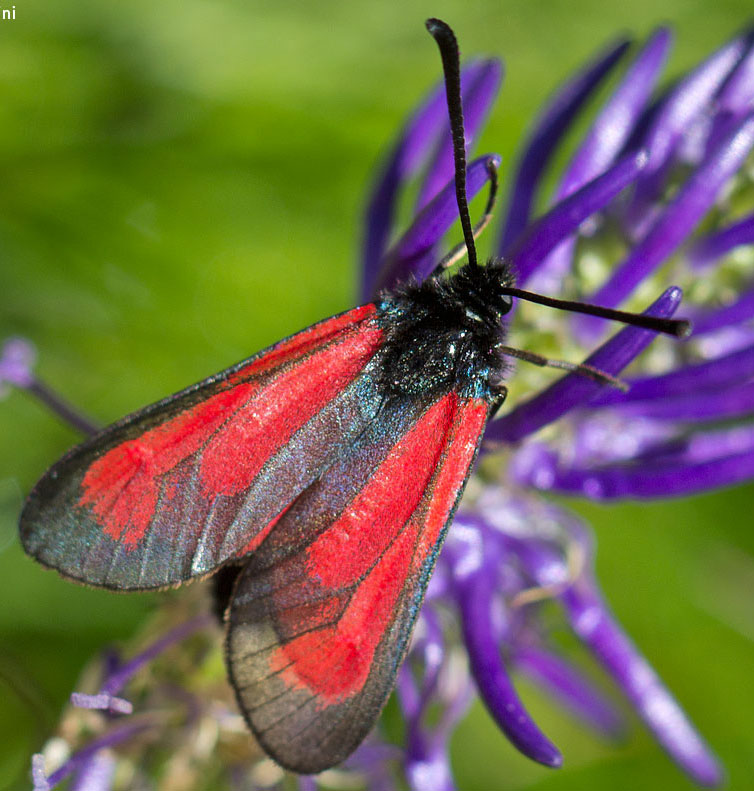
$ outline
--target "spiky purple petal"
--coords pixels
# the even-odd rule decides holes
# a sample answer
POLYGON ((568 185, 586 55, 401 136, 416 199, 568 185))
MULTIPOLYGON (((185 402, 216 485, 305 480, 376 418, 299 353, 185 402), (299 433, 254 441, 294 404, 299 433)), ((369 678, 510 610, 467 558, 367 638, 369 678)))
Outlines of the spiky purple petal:
MULTIPOLYGON (((716 760, 681 708, 668 691, 656 673, 619 626, 603 599, 589 570, 585 569, 558 596, 575 633, 590 650, 627 696, 640 716, 671 757, 698 782, 704 785, 717 785, 723 776, 716 760)), ((513 540, 509 543, 538 585, 546 586, 552 583, 551 567, 562 562, 560 555, 551 547, 541 543, 513 540)), ((588 554, 584 561, 591 564, 592 552, 588 544, 583 544, 583 531, 579 528, 574 538, 588 554)))
POLYGON ((549 211, 526 229, 518 238, 509 253, 509 259, 513 262, 519 285, 524 286, 553 249, 564 239, 577 231, 582 222, 595 213, 605 208, 619 193, 636 180, 646 163, 646 153, 638 152, 624 158, 605 172, 556 205, 549 211))
POLYGON ((637 191, 635 205, 645 204, 656 197, 665 167, 682 137, 692 123, 705 109, 748 47, 745 37, 738 37, 725 44, 676 85, 662 103, 644 138, 643 145, 650 153, 646 177, 637 191))
POLYGON ((608 391, 601 393, 590 402, 590 406, 599 406, 657 399, 698 392, 702 390, 718 390, 754 376, 754 346, 749 346, 712 360, 683 366, 665 374, 628 379, 629 389, 627 393, 608 391))
POLYGON ((722 773, 716 760, 683 711, 652 668, 620 627, 602 599, 591 580, 582 579, 563 594, 561 599, 574 630, 623 690, 640 716, 672 758, 700 784, 711 786, 717 785, 722 780, 722 773))
POLYGON ((668 28, 662 27, 653 33, 637 55, 617 87, 601 109, 565 172, 556 195, 556 201, 566 197, 610 166, 625 144, 637 120, 646 107, 668 53, 673 36, 668 28))
POLYGON ((562 756, 558 750, 534 723, 517 694, 500 655, 500 648, 494 636, 492 606, 494 590, 493 578, 489 575, 480 574, 459 587, 459 602, 464 640, 469 656, 471 670, 483 700, 494 719, 510 740, 519 750, 532 759, 547 766, 556 767, 562 765, 562 756))
MULTIPOLYGON (((653 454, 645 453, 635 463, 629 462, 597 467, 560 466, 554 453, 542 453, 535 471, 530 464, 528 480, 519 470, 516 478, 522 483, 565 494, 576 494, 603 501, 623 498, 650 499, 678 497, 741 483, 754 477, 754 447, 750 445, 743 453, 730 452, 701 461, 695 461, 691 452, 670 453, 660 445, 653 454)), ((725 448, 726 444, 721 441, 714 444, 718 448, 725 448)))
POLYGON ((721 90, 716 100, 717 109, 723 112, 740 113, 746 112, 754 100, 754 31, 750 28, 746 36, 746 40, 748 44, 748 51, 741 59, 721 90))
MULTIPOLYGON (((569 196, 589 181, 600 175, 612 164, 627 142, 638 119, 646 107, 670 47, 672 36, 668 28, 658 28, 640 51, 615 90, 597 116, 563 176, 555 197, 556 203, 569 196)), ((575 239, 569 238, 560 243, 541 264, 532 287, 543 292, 554 291, 571 267, 575 239)))
POLYGON ((754 383, 749 382, 742 385, 733 386, 722 389, 693 392, 642 401, 627 401, 612 407, 621 414, 634 415, 654 420, 667 420, 679 423, 690 422, 720 420, 750 415, 754 413, 754 383))
POLYGON ((742 219, 699 239, 690 249, 687 257, 693 269, 698 270, 707 267, 719 258, 738 246, 754 244, 754 215, 750 215, 742 219))
MULTIPOLYGON (((721 189, 742 165, 754 144, 754 113, 750 113, 701 166, 692 173, 680 190, 643 239, 633 247, 626 259, 614 270, 604 285, 596 292, 591 301, 597 304, 613 307, 619 304, 673 252, 692 233, 696 226, 713 205, 721 189)), ((604 323, 592 317, 579 318, 580 334, 583 338, 592 339, 602 329, 604 323)))
POLYGON ((622 38, 597 57, 557 90, 536 121, 527 146, 521 158, 511 187, 509 205, 499 248, 499 255, 505 256, 519 235, 527 226, 530 220, 532 209, 542 175, 558 145, 586 102, 626 52, 630 42, 622 38))

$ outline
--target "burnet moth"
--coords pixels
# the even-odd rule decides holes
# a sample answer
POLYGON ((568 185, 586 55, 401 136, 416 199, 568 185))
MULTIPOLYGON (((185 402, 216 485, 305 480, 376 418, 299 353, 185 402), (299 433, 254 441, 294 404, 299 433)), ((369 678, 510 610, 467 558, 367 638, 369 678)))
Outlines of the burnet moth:
POLYGON ((503 259, 478 264, 465 191, 466 173, 458 46, 448 25, 433 18, 426 23, 441 51, 454 147, 456 192, 468 263, 447 276, 447 257, 424 283, 408 281, 371 303, 325 320, 208 379, 118 421, 76 447, 48 470, 28 497, 21 518, 21 537, 26 553, 72 580, 116 591, 164 589, 220 572, 233 582, 225 615, 227 669, 241 710, 260 745, 281 765, 299 773, 317 773, 344 760, 370 732, 394 685, 436 558, 477 454, 486 423, 505 398, 505 357, 568 368, 607 384, 616 384, 611 376, 585 366, 564 364, 506 346, 503 318, 519 298, 677 335, 688 333, 688 322, 653 318, 539 296, 515 288, 512 269, 503 259))

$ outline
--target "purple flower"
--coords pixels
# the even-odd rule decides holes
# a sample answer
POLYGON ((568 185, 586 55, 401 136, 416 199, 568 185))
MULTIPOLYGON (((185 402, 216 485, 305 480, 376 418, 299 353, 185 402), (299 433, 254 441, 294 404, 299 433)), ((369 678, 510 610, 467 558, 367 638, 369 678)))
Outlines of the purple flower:
MULTIPOLYGON (((753 240, 751 218, 728 221, 725 210, 748 183, 742 168, 754 145, 754 87, 751 40, 739 37, 721 48, 653 104, 645 84, 655 81, 660 54, 667 47, 667 33, 661 29, 642 49, 565 172, 558 194, 574 197, 581 173, 598 180, 584 162, 599 155, 599 168, 615 171, 628 149, 646 150, 646 160, 634 178, 632 188, 619 199, 604 203, 583 232, 581 260, 574 256, 575 239, 564 218, 552 233, 566 240, 531 257, 532 231, 523 230, 507 249, 531 287, 547 289, 557 282, 567 282, 579 296, 600 304, 644 306, 638 294, 654 294, 666 285, 654 271, 672 266, 673 282, 691 295, 683 311, 695 320, 695 332, 686 344, 669 344, 632 365, 628 392, 607 391, 572 374, 531 398, 519 400, 514 408, 490 426, 488 438, 510 445, 532 437, 513 454, 509 470, 518 483, 541 489, 583 494, 593 499, 667 497, 706 490, 749 480, 754 472, 754 434, 746 421, 754 412, 751 362, 754 358, 752 267, 738 263, 728 253, 753 240), (622 261, 615 265, 599 250, 607 235, 617 233, 628 239, 622 261), (568 411, 568 425, 547 438, 531 436, 568 411), (590 143, 597 129, 616 142, 609 156, 590 143), (608 128, 617 97, 623 101, 621 129, 608 128), (702 293, 698 286, 700 269, 705 267, 708 290, 721 283, 719 293, 702 293), (640 71, 644 89, 631 93, 628 84, 640 71), (715 223, 700 230, 700 222, 712 215, 715 223)), ((652 338, 648 332, 627 328, 592 353, 588 362, 615 375, 632 363, 652 338)), ((601 319, 578 317, 561 327, 575 348, 598 337, 606 329, 601 319)), ((657 315, 671 315, 682 295, 671 288, 648 309, 657 315)), ((558 211, 557 205, 533 225, 545 226, 558 211)))
MULTIPOLYGON (((553 642, 546 627, 554 609, 614 681, 665 750, 692 779, 705 786, 719 783, 722 774, 711 753, 654 671, 619 626, 600 593, 593 571, 594 546, 588 528, 574 514, 543 499, 538 492, 551 491, 597 499, 663 497, 707 490, 754 478, 754 279, 751 255, 739 255, 754 239, 754 216, 734 216, 735 195, 750 185, 743 167, 754 144, 754 50, 750 36, 735 38, 666 90, 657 89, 671 33, 662 27, 638 49, 562 173, 548 208, 533 217, 545 171, 582 108, 628 53, 628 42, 617 42, 559 88, 536 121, 513 180, 496 252, 513 262, 521 287, 611 306, 623 305, 659 317, 673 316, 687 291, 683 310, 697 325, 688 341, 655 340, 654 332, 630 326, 611 332, 602 319, 565 314, 530 305, 516 306, 510 328, 513 346, 540 352, 558 342, 558 355, 616 376, 626 371, 627 393, 572 372, 554 381, 524 362, 510 379, 511 396, 485 434, 484 483, 474 482, 456 517, 430 586, 406 662, 399 672, 397 698, 405 722, 406 742, 398 749, 376 733, 337 771, 358 772, 369 789, 396 789, 395 765, 412 791, 449 791, 456 787, 448 751, 449 738, 477 692, 505 736, 528 757, 550 767, 560 766, 564 757, 528 713, 510 677, 513 670, 530 678, 584 724, 611 737, 624 727, 619 712, 553 642)), ((443 255, 443 237, 457 219, 452 173, 452 154, 442 87, 436 88, 406 123, 383 167, 368 204, 362 260, 362 296, 366 301, 408 276, 426 278, 443 255), (393 227, 402 190, 419 178, 415 217, 406 230, 393 227)), ((212 699, 218 692, 192 675, 182 685, 161 680, 153 692, 121 697, 124 686, 177 640, 210 628, 201 617, 165 631, 129 662, 105 658, 100 685, 71 697, 75 713, 98 716, 94 738, 48 772, 40 755, 33 765, 34 786, 40 791, 73 774, 77 788, 110 789, 118 746, 138 739, 144 755, 165 730, 164 698, 184 710, 183 735, 193 739, 210 716, 216 724, 216 745, 240 726, 230 704, 212 699)), ((469 150, 494 101, 503 72, 495 60, 468 62, 462 80, 469 150)), ((27 389, 85 432, 93 429, 33 376, 31 346, 9 340, 0 359, 0 382, 27 389)), ((230 752, 222 771, 230 787, 278 787, 283 778, 267 758, 230 752)), ((500 160, 494 153, 473 159, 468 168, 468 194, 480 192, 500 160)), ((298 778, 300 789, 317 788, 318 778, 298 778)))
MULTIPOLYGON (((668 754, 699 784, 715 785, 722 777, 714 758, 665 687, 612 616, 599 591, 592 571, 593 547, 587 529, 573 514, 533 496, 532 489, 577 494, 593 499, 664 497, 708 490, 754 478, 754 269, 750 249, 742 264, 729 254, 754 241, 754 218, 726 218, 737 192, 750 186, 743 167, 754 144, 754 53, 750 37, 736 37, 663 94, 656 86, 670 43, 670 32, 662 27, 638 50, 563 171, 549 207, 540 217, 532 217, 544 170, 583 105, 626 53, 626 42, 615 44, 558 90, 540 116, 521 157, 511 190, 497 253, 514 262, 520 287, 668 318, 677 311, 686 288, 691 298, 682 309, 696 320, 696 330, 686 343, 655 339, 650 331, 628 326, 601 340, 608 327, 600 318, 551 314, 540 308, 520 307, 510 329, 518 348, 542 350, 542 337, 557 335, 563 355, 617 376, 629 367, 626 393, 573 373, 540 387, 521 363, 517 375, 527 376, 526 395, 517 396, 517 376, 511 379, 510 407, 488 426, 483 449, 499 461, 500 477, 459 509, 430 589, 409 661, 401 672, 399 696, 408 726, 406 773, 412 789, 454 788, 446 750, 449 722, 468 705, 467 670, 457 668, 455 684, 441 681, 454 650, 435 609, 450 605, 459 621, 471 676, 492 717, 515 746, 544 765, 559 766, 563 757, 527 713, 509 677, 512 668, 533 679, 585 723, 608 735, 621 731, 620 715, 548 639, 541 614, 548 601, 558 602, 566 622, 621 689, 668 754), (420 716, 439 700, 447 716, 432 726, 420 716), (698 272, 703 269, 708 289, 698 288, 698 272)), ((369 268, 383 271, 380 283, 389 286, 410 271, 420 278, 429 274, 427 265, 416 266, 399 245, 370 251, 365 261, 365 287, 371 283, 369 268)), ((420 215, 401 239, 421 237, 423 249, 437 251, 441 234, 420 215)), ((390 214, 397 190, 386 196, 378 190, 368 208, 368 225, 390 214)), ((483 467, 488 477, 496 468, 491 458, 483 467)))
POLYGON ((22 338, 8 338, 0 350, 0 398, 10 386, 25 390, 34 396, 48 408, 77 430, 86 435, 94 433, 97 429, 96 425, 70 406, 66 401, 38 379, 32 370, 36 361, 36 351, 32 343, 22 338))
POLYGON ((36 352, 32 344, 21 338, 9 338, 2 346, 0 350, 0 394, 5 393, 10 386, 25 389, 30 388, 34 380, 32 369, 36 359, 36 352))

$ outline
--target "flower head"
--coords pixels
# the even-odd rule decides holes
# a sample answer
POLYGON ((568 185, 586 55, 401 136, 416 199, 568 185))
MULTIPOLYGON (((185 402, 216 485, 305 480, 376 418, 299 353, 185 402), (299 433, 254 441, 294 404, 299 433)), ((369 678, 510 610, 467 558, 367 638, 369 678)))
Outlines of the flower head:
MULTIPOLYGON (((751 479, 754 470, 754 394, 751 369, 754 309, 751 243, 754 239, 752 216, 736 217, 752 193, 747 168, 754 139, 754 50, 748 34, 733 39, 669 89, 659 93, 658 81, 670 44, 670 32, 662 27, 640 48, 562 172, 549 208, 536 219, 531 214, 548 164, 583 105, 626 53, 626 42, 615 44, 558 90, 540 116, 521 157, 511 191, 497 253, 513 262, 520 286, 613 307, 625 304, 662 318, 674 314, 687 290, 685 308, 697 325, 686 343, 662 342, 647 352, 655 334, 630 326, 601 341, 606 328, 602 319, 519 310, 510 328, 520 347, 539 350, 556 345, 572 358, 589 351, 584 363, 614 376, 628 368, 626 393, 573 373, 543 387, 528 374, 526 388, 535 395, 510 398, 511 408, 488 425, 481 475, 486 482, 475 501, 469 496, 458 512, 429 595, 412 655, 423 663, 423 684, 439 688, 444 655, 454 652, 438 623, 437 606, 449 605, 456 615, 478 691, 500 728, 522 752, 545 765, 558 766, 563 757, 527 713, 510 680, 510 668, 531 676, 583 721, 608 734, 620 730, 620 716, 583 675, 550 644, 542 615, 550 600, 558 603, 567 623, 616 682, 667 752, 699 784, 715 784, 721 777, 716 761, 663 684, 616 622, 598 590, 592 567, 594 548, 587 529, 575 515, 533 496, 533 489, 578 494, 592 499, 664 497, 700 491, 751 479)), ((365 284, 374 283, 368 272, 379 269, 383 286, 403 277, 408 266, 419 278, 429 274, 425 262, 415 265, 403 240, 421 236, 424 249, 435 254, 446 223, 429 230, 421 214, 397 242, 365 257, 365 284)), ((446 754, 436 747, 430 761, 407 751, 412 788, 451 787, 446 754), (437 772, 427 784, 411 763, 437 772)), ((417 695, 404 680, 399 688, 413 744, 445 743, 447 724, 424 727, 416 716, 417 695)), ((379 188, 369 208, 369 224, 392 213, 378 202, 395 200, 379 188)), ((456 696, 446 703, 447 715, 467 703, 467 691, 458 679, 456 696)), ((491 102, 492 90, 472 101, 491 102)), ((408 662, 402 676, 418 672, 408 662)))
MULTIPOLYGON (((670 36, 661 29, 643 47, 612 97, 600 112, 561 180, 556 196, 566 198, 632 148, 647 153, 628 193, 604 206, 585 231, 590 237, 578 239, 582 252, 575 256, 576 237, 567 238, 535 260, 526 254, 527 241, 509 243, 510 255, 524 258, 524 278, 546 290, 559 280, 596 303, 612 306, 656 292, 659 278, 668 276, 690 296, 683 308, 696 325, 687 344, 667 344, 633 366, 627 393, 596 391, 570 377, 522 403, 491 427, 490 437, 505 443, 519 442, 574 407, 566 428, 559 424, 558 436, 527 443, 512 461, 510 471, 518 482, 539 488, 586 495, 592 499, 662 497, 690 493, 748 480, 754 471, 754 437, 743 421, 754 412, 749 357, 754 350, 746 305, 751 287, 751 252, 741 248, 751 241, 751 217, 735 219, 752 195, 746 164, 754 143, 751 36, 740 36, 725 45, 653 102, 651 95, 670 36), (603 248, 618 238, 623 254, 617 265, 608 261, 603 248), (610 151, 593 144, 596 139, 611 141, 610 151), (585 397, 575 395, 574 388, 593 391, 585 397), (699 272, 706 266, 705 283, 700 283, 699 272), (725 257, 738 247, 740 258, 725 257)), ((612 340, 598 352, 607 371, 618 374, 646 345, 635 332, 624 331, 624 341, 612 340), (628 349, 630 335, 636 336, 637 349, 628 349)), ((603 329, 599 319, 577 317, 566 328, 574 346, 596 340, 603 329)), ((663 314, 674 310, 681 294, 671 289, 651 308, 663 314)))
POLYGON ((24 389, 29 388, 34 381, 32 370, 36 356, 35 350, 31 343, 21 338, 11 338, 5 341, 0 352, 0 395, 6 391, 11 386, 24 389))

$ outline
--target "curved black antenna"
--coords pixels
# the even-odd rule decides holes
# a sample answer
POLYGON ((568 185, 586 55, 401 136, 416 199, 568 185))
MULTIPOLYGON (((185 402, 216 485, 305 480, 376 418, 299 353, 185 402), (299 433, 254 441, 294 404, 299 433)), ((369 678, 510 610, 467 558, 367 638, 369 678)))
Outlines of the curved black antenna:
POLYGON ((585 303, 557 299, 509 286, 503 286, 499 289, 501 293, 531 302, 558 309, 590 315, 620 322, 629 325, 648 329, 681 338, 686 338, 691 334, 692 326, 691 322, 685 319, 669 319, 622 311, 585 303))
MULTIPOLYGON (((489 224, 493 217, 493 211, 496 203, 498 191, 498 173, 497 166, 491 158, 486 164, 486 168, 489 178, 490 187, 488 199, 483 215, 473 228, 473 239, 477 239, 489 224)), ((437 265, 433 271, 432 276, 438 275, 461 259, 466 248, 466 242, 461 242, 449 251, 437 265)))
MULTIPOLYGON (((453 146, 456 196, 469 265, 476 267, 478 263, 475 245, 475 233, 471 223, 466 192, 466 165, 465 140, 461 88, 459 51, 456 37, 448 24, 436 18, 430 18, 425 23, 428 31, 435 39, 439 48, 443 66, 448 110, 453 146)), ((503 286, 500 293, 554 308, 596 316, 682 338, 688 337, 691 332, 691 324, 688 320, 660 318, 616 310, 588 304, 547 297, 510 286, 503 286)), ((457 251, 453 250, 441 263, 436 272, 456 260, 457 251)), ((492 193, 486 216, 490 213, 497 187, 496 178, 492 184, 492 193)))
POLYGON ((461 91, 460 66, 459 50, 456 38, 451 28, 444 21, 431 17, 425 23, 427 30, 436 40, 442 60, 450 125, 453 145, 456 196, 462 228, 470 266, 478 266, 476 250, 466 194, 466 163, 464 126, 461 91))

